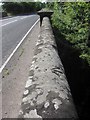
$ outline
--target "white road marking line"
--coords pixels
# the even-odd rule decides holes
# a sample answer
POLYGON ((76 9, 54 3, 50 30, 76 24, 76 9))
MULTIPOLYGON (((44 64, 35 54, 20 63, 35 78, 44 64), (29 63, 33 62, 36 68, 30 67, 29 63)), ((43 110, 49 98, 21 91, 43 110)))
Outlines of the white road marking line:
POLYGON ((10 55, 5 62, 0 68, 0 74, 4 68, 12 57, 19 47, 27 36, 34 27, 39 21, 41 19, 38 19, 34 24, 28 31, 19 43, 10 55))
POLYGON ((0 21, 4 22, 2 21, 6 21, 10 19, 14 19, 20 17, 18 16, 17 17, 13 17, 4 19, 2 19, 0 21))
POLYGON ((18 20, 14 20, 14 21, 9 22, 1 26, 5 26, 9 24, 17 21, 18 20))
POLYGON ((19 18, 21 19, 25 19, 27 17, 22 17, 24 18, 19 18))
POLYGON ((32 15, 28 16, 25 16, 19 19, 23 19, 34 16, 32 15))
MULTIPOLYGON (((19 19, 24 19, 28 17, 23 17, 19 19)), ((30 15, 29 17, 31 17, 30 15)))
MULTIPOLYGON (((17 21, 21 19, 26 19, 24 18, 32 17, 32 15, 30 16, 25 16, 19 19, 12 21, 0 26, 1 27, 9 24, 17 21)), ((20 17, 20 16, 16 17, 14 19, 20 17)), ((9 18, 9 19, 13 19, 13 18, 9 18)), ((8 19, 7 19, 7 20, 8 20, 8 19)))

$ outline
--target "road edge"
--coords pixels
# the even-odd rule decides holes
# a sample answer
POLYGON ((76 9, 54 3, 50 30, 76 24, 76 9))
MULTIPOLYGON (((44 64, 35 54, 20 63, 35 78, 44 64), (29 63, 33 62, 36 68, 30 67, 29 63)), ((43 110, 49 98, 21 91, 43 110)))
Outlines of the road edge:
POLYGON ((25 39, 35 26, 40 20, 40 18, 39 18, 28 31, 18 44, 10 55, 4 63, 0 68, 0 74, 10 60, 17 50, 23 42, 25 39))

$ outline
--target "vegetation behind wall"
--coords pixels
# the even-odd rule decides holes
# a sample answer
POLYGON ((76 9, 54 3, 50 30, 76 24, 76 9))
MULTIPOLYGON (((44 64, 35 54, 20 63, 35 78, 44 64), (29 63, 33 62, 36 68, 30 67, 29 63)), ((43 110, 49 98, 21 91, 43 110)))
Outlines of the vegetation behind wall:
POLYGON ((90 21, 90 3, 88 2, 71 2, 59 3, 55 2, 54 5, 54 13, 52 17, 52 23, 54 27, 56 27, 65 38, 68 41, 72 44, 72 46, 80 51, 80 55, 79 57, 87 61, 90 66, 90 25, 89 27, 90 21))
POLYGON ((66 74, 71 90, 74 100, 77 110, 80 120, 87 119, 87 120, 90 119, 90 114, 89 110, 90 100, 90 24, 90 3, 88 2, 65 2, 58 3, 56 2, 52 4, 48 3, 47 6, 48 7, 51 9, 53 9, 54 13, 51 20, 55 37, 58 48, 58 51, 63 64, 65 69, 66 74))

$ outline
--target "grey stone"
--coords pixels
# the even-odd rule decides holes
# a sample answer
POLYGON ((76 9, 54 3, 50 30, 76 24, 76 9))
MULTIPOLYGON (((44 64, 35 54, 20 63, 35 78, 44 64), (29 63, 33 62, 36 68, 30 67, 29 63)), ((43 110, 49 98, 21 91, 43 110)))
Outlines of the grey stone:
MULTIPOLYGON (((19 115, 22 116, 25 118, 35 118, 33 117, 42 118, 78 118, 77 114, 73 101, 69 86, 67 81, 62 63, 59 57, 57 52, 57 48, 52 30, 49 20, 47 17, 45 17, 42 22, 42 24, 39 38, 38 39, 36 45, 36 50, 35 54, 33 58, 32 64, 30 68, 30 75, 28 78, 28 80, 25 87, 27 90, 31 91, 27 96, 23 98, 23 103, 30 103, 31 106, 29 112, 24 112, 26 114, 21 115, 22 113, 19 115)), ((26 90, 23 94, 27 94, 26 90)), ((24 107, 24 111, 27 107, 27 105, 25 109, 25 104, 24 107)), ((23 112, 23 110, 21 111, 23 112)))

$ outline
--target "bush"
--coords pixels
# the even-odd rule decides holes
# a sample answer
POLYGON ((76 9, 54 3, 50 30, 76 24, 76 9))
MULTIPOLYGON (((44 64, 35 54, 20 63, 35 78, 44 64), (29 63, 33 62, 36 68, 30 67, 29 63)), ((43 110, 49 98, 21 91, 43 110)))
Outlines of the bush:
POLYGON ((74 47, 80 50, 81 54, 80 57, 83 59, 87 60, 90 66, 90 48, 89 48, 87 43, 89 43, 89 22, 90 22, 89 18, 90 14, 89 9, 90 11, 90 6, 89 2, 71 2, 59 3, 55 2, 54 7, 54 13, 52 17, 52 22, 53 26, 59 29, 61 34, 63 34, 65 36, 66 40, 68 40, 71 44, 72 42, 73 47, 74 47))

